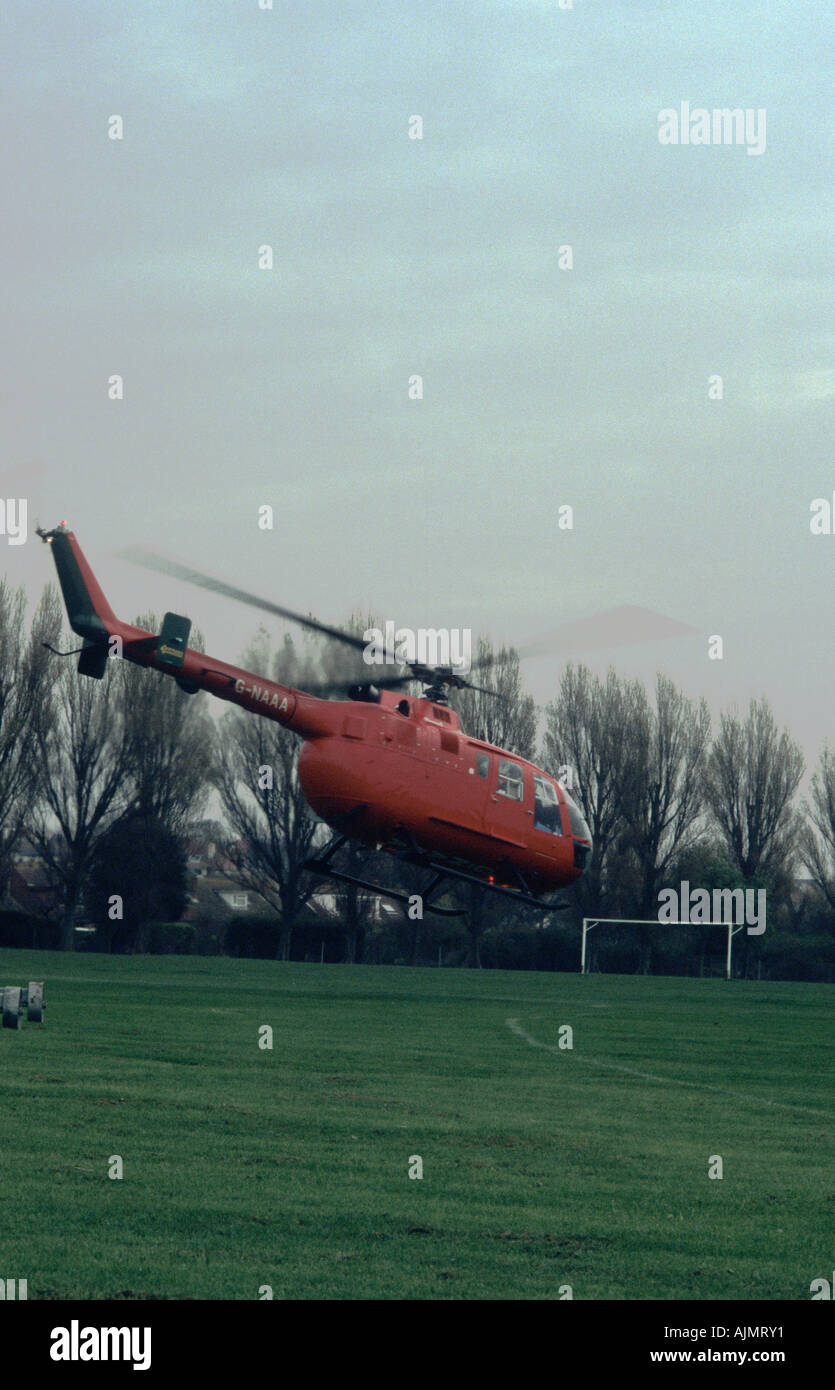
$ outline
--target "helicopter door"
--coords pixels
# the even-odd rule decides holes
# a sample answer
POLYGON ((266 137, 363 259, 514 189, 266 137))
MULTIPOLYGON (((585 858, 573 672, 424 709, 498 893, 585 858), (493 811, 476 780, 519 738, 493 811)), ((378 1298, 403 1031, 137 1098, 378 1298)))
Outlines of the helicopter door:
POLYGON ((511 758, 493 758, 496 765, 492 770, 485 815, 486 830, 496 838, 518 846, 525 847, 532 819, 528 812, 532 810, 531 792, 523 766, 511 758))

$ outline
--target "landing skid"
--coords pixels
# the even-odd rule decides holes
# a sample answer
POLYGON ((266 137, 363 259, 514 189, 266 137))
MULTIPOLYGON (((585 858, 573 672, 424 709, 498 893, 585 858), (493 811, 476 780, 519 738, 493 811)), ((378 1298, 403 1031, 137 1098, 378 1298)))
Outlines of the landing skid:
MULTIPOLYGON (((385 851, 401 861, 432 871, 436 876, 421 895, 423 909, 439 915, 452 917, 466 915, 466 909, 442 907, 430 901, 448 878, 473 885, 540 912, 564 911, 569 905, 563 902, 546 903, 532 893, 521 872, 511 867, 507 873, 516 880, 518 887, 490 882, 445 861, 436 859, 421 849, 408 832, 402 832, 403 846, 385 846, 385 851)), ((336 835, 323 855, 306 860, 303 867, 315 875, 348 883, 378 895, 409 905, 414 896, 366 880, 331 867, 332 857, 350 840, 347 834, 336 835)))
MULTIPOLYGON (((316 876, 333 879, 359 887, 380 896, 392 899, 408 906, 412 903, 415 895, 379 885, 334 868, 330 862, 335 854, 348 842, 349 837, 343 834, 335 837, 322 856, 304 861, 304 868, 316 876)), ((439 889, 444 875, 438 873, 433 881, 421 895, 423 909, 439 915, 452 917, 464 915, 464 909, 443 907, 431 902, 431 897, 439 889)))
POLYGON ((431 869, 437 873, 481 888, 542 912, 565 910, 569 905, 563 902, 547 903, 535 895, 520 870, 508 864, 505 871, 508 877, 515 880, 517 887, 507 883, 498 884, 469 872, 458 865, 441 859, 436 859, 421 849, 409 832, 403 830, 399 833, 403 845, 393 848, 387 847, 388 851, 407 862, 431 869))

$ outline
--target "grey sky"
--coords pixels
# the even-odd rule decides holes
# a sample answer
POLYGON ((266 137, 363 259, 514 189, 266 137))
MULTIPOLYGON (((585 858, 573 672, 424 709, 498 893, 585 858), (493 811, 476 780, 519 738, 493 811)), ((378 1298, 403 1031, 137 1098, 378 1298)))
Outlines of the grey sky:
MULTIPOLYGON (((831 11, 822 3, 576 3, 566 12, 553 0, 421 4, 256 2, 9 5, 4 17, 3 408, 9 479, 31 466, 30 527, 69 519, 115 607, 127 617, 148 606, 190 611, 217 655, 235 659, 254 625, 250 613, 131 568, 112 551, 142 541, 334 623, 369 607, 400 624, 467 626, 512 641, 616 604, 645 604, 695 626, 702 636, 586 656, 651 681, 658 666, 714 709, 765 692, 815 763, 825 735, 835 736, 831 599, 835 538, 809 534, 810 500, 833 494, 832 114, 831 11), (658 111, 680 106, 766 108, 767 151, 659 145, 658 111), (107 378, 124 375, 125 401, 108 401, 107 378), (707 400, 709 374, 724 376, 724 401, 707 400), (557 530, 557 507, 574 506, 574 531, 557 530), (707 660, 707 635, 724 637, 724 660, 707 660), (275 507, 275 530, 258 530, 257 508, 275 507), (424 376, 424 400, 408 400, 409 374, 424 376), (275 270, 257 269, 261 244, 274 246, 275 270), (124 117, 125 139, 106 138, 111 114, 124 117), (574 270, 557 269, 561 244, 573 245, 574 270), (408 117, 423 117, 424 140, 408 139, 408 117)), ((36 594, 53 569, 33 538, 8 550, 6 571, 36 594)), ((541 701, 554 691, 559 661, 530 661, 529 686, 541 701)))

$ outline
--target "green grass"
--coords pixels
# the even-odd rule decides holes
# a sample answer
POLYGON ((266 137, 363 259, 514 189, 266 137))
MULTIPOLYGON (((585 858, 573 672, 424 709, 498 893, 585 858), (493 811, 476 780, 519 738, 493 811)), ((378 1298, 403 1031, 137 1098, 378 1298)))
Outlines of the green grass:
POLYGON ((567 1283, 577 1299, 808 1299, 811 1279, 831 1276, 835 1181, 832 1166, 832 988, 817 985, 314 965, 176 957, 65 956, 5 950, 0 955, 0 984, 46 979, 47 1023, 0 1031, 0 1277, 28 1278, 29 1298, 255 1298, 266 1283, 277 1298, 556 1298, 567 1283), (574 1028, 574 1051, 556 1048, 561 1023, 574 1028), (122 1181, 107 1178, 108 1158, 117 1153, 125 1162, 122 1181), (257 1047, 262 1023, 274 1028, 273 1051, 257 1047), (724 1179, 708 1179, 709 1156, 723 1157, 724 1179), (423 1158, 423 1180, 407 1177, 412 1154, 423 1158))

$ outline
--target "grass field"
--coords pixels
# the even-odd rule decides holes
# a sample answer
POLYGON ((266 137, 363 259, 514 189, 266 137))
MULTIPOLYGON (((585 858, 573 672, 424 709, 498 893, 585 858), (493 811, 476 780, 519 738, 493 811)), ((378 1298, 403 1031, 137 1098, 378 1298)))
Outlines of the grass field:
POLYGON ((554 1298, 569 1284, 576 1299, 808 1299, 811 1280, 832 1275, 835 1196, 832 1149, 833 989, 817 985, 292 964, 212 958, 77 955, 0 951, 0 984, 46 979, 47 1023, 0 1031, 0 1176, 3 1205, 0 1277, 28 1279, 29 1298, 255 1298, 269 1284, 275 1298, 554 1298), (272 1051, 258 1048, 258 1028, 267 1023, 275 1030, 272 1051), (558 1027, 573 1027, 573 1051, 558 1048, 558 1027), (108 1178, 108 1159, 122 1156, 124 1179, 108 1178), (711 1155, 723 1158, 723 1179, 707 1177, 711 1155), (423 1158, 423 1180, 407 1176, 412 1155, 423 1158))

